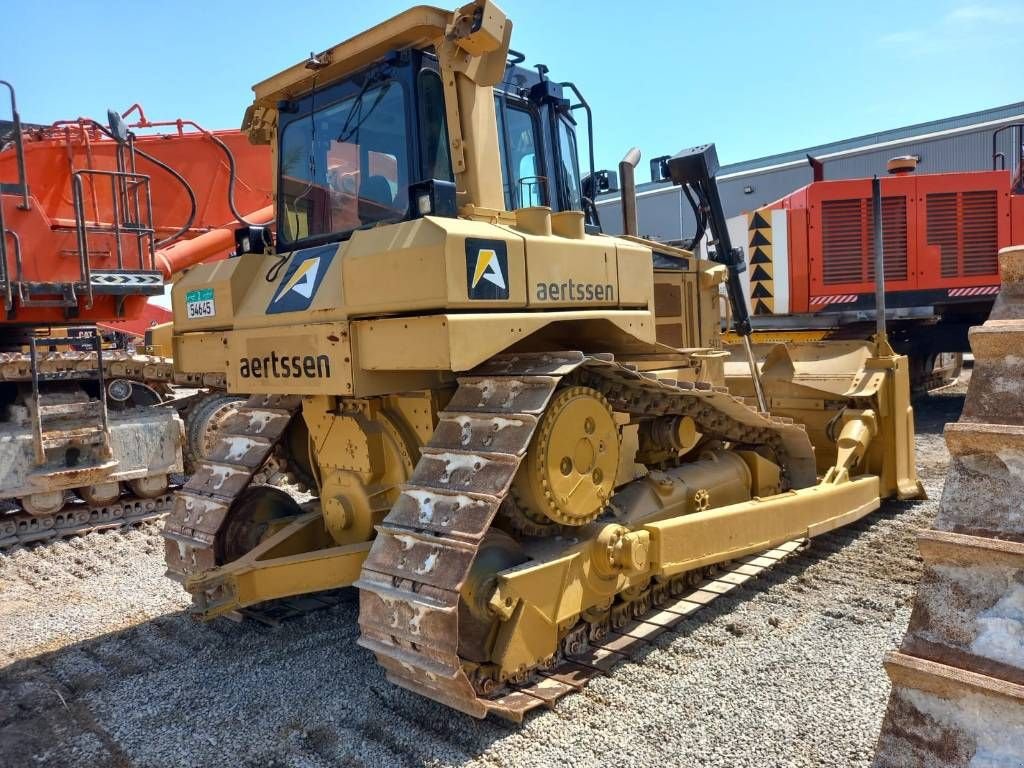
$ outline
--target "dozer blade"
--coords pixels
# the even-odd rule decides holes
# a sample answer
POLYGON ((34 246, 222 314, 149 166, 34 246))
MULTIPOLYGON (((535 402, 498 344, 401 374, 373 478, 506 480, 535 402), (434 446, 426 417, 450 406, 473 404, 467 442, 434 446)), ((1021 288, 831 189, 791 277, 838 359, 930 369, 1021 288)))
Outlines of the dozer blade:
POLYGON ((876 753, 876 766, 923 765, 933 766, 1024 765, 1024 246, 1000 252, 1002 287, 988 322, 970 332, 975 365, 962 416, 945 430, 951 457, 942 500, 933 528, 920 533, 919 546, 925 565, 907 632, 899 651, 887 654, 885 665, 893 686, 876 753))

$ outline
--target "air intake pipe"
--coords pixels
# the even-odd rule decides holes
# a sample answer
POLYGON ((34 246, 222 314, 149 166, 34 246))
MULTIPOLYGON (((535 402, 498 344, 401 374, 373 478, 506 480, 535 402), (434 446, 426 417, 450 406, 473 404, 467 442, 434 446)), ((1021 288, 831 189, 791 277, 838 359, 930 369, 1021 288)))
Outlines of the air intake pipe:
POLYGON ((623 235, 637 236, 637 210, 635 180, 635 169, 641 158, 641 153, 638 147, 633 147, 627 153, 619 165, 619 175, 621 187, 621 198, 623 222, 623 235))

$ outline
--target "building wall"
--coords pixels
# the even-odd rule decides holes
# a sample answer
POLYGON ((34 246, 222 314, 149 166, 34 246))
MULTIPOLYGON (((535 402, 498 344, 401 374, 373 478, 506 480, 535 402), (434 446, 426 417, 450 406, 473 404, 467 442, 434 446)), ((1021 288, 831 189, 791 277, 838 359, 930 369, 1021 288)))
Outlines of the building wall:
MULTIPOLYGON (((1024 122, 1024 101, 986 111, 892 130, 758 159, 723 166, 718 175, 719 188, 727 218, 752 210, 779 199, 813 180, 806 154, 823 159, 825 179, 863 178, 885 173, 886 162, 894 156, 911 154, 920 156, 919 173, 935 173, 992 169, 992 134, 997 128, 1024 122)), ((638 184, 638 227, 640 234, 659 240, 674 241, 691 237, 695 229, 694 216, 680 190, 669 183, 638 184)), ((602 196, 597 203, 603 229, 610 234, 621 234, 621 198, 616 194, 602 196)), ((1013 130, 1001 133, 996 147, 1007 157, 1007 166, 1012 168, 1019 159, 1019 147, 1013 147, 1013 130)), ((648 164, 641 162, 641 172, 648 164)))

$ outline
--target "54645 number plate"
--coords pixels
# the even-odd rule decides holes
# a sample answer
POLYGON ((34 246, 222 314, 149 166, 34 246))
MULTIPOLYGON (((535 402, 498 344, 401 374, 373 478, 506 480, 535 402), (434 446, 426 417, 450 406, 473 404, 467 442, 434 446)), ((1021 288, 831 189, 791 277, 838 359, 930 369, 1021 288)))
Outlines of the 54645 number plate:
POLYGON ((186 294, 186 314, 188 319, 198 319, 211 317, 215 315, 215 305, 214 292, 212 288, 191 291, 186 294))

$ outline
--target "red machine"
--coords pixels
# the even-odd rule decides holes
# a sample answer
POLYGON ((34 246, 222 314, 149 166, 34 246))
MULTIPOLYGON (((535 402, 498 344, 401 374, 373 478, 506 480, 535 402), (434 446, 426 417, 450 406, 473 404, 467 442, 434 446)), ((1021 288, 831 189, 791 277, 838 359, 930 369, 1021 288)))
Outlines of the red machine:
MULTIPOLYGON (((919 174, 905 170, 881 180, 882 196, 883 246, 888 307, 940 306, 975 303, 987 295, 989 304, 998 290, 997 250, 1024 239, 1024 197, 1012 194, 1012 178, 1008 171, 935 174, 919 174)), ((873 231, 870 179, 817 181, 768 206, 789 211, 789 224, 791 313, 815 313, 833 309, 853 310, 874 307, 873 231)))
POLYGON ((271 164, 267 147, 252 145, 240 131, 207 131, 190 121, 149 122, 137 103, 122 115, 110 113, 109 126, 84 118, 22 132, 11 88, 13 127, 9 145, 0 152, 0 300, 4 312, 0 324, 34 326, 133 319, 147 312, 146 297, 164 294, 164 282, 174 273, 202 260, 225 255, 234 246, 233 231, 240 217, 259 225, 271 220, 271 164), (134 125, 124 123, 132 114, 138 116, 134 125))
MULTIPOLYGON (((888 176, 881 179, 883 244, 887 314, 890 336, 898 350, 911 356, 917 380, 928 378, 939 354, 969 351, 967 329, 984 321, 999 289, 997 253, 1001 248, 1024 241, 1024 191, 1020 169, 936 174, 917 174, 914 156, 890 160, 888 176)), ((745 245, 748 267, 746 275, 753 325, 762 335, 796 331, 819 331, 823 337, 859 336, 873 331, 875 305, 874 242, 870 179, 823 181, 821 164, 812 160, 816 180, 774 203, 729 221, 730 227, 745 245)))
MULTIPOLYGON (((169 358, 142 354, 99 328, 141 333, 162 313, 147 298, 162 295, 171 276, 201 261, 225 257, 235 246, 236 232, 269 240, 265 225, 273 217, 270 148, 252 145, 240 131, 206 131, 190 121, 149 122, 137 104, 122 115, 110 111, 106 125, 86 118, 23 130, 10 84, 0 80, 11 92, 12 131, 0 140, 0 503, 0 548, 153 518, 168 509, 170 477, 182 469, 181 423, 176 411, 184 415, 193 444, 201 444, 204 427, 225 398, 214 391, 187 398, 172 398, 171 385, 179 380, 169 358)), ((202 376, 191 387, 211 386, 202 376)))

